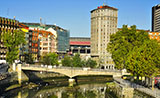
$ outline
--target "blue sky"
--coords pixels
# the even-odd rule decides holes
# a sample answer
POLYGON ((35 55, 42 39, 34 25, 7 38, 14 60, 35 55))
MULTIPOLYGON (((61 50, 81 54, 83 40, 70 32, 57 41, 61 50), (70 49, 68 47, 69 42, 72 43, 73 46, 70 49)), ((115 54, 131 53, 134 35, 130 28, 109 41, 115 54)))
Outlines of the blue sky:
POLYGON ((5 0, 1 1, 0 12, 0 16, 3 17, 13 18, 15 16, 17 17, 15 18, 21 22, 39 22, 40 17, 42 17, 42 19, 43 23, 50 24, 55 24, 66 29, 70 30, 71 36, 86 37, 90 37, 90 11, 94 9, 98 6, 103 5, 104 1, 107 1, 107 5, 118 8, 118 27, 122 27, 123 24, 128 24, 129 26, 133 25, 137 25, 138 30, 139 29, 143 29, 147 30, 151 29, 151 10, 152 6, 159 4, 160 4, 160 0, 5 0))

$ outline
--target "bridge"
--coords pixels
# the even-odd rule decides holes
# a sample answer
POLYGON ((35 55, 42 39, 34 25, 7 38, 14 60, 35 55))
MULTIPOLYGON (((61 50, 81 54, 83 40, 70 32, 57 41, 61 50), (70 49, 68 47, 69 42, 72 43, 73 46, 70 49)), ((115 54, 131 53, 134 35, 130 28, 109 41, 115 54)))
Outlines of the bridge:
POLYGON ((42 72, 40 71, 52 72, 62 74, 69 77, 71 80, 74 77, 78 76, 89 75, 110 75, 114 77, 121 77, 122 75, 126 75, 129 73, 122 73, 121 71, 115 70, 110 70, 96 69, 84 68, 80 68, 64 67, 59 67, 45 66, 41 67, 43 66, 23 66, 20 64, 19 63, 17 67, 18 77, 19 83, 21 84, 22 75, 22 71, 38 71, 42 72))

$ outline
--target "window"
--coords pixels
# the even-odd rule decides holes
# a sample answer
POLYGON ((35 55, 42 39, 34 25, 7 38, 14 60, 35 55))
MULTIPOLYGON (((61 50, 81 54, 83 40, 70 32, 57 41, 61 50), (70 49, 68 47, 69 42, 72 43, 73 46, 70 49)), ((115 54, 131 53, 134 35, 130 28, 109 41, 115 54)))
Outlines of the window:
POLYGON ((47 46, 49 44, 47 43, 43 43, 44 46, 47 46))

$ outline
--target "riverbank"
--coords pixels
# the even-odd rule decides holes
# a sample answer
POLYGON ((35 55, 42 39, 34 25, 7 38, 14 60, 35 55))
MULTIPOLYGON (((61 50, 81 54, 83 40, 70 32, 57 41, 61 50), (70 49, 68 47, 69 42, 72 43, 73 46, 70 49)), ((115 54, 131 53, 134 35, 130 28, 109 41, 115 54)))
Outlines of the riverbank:
POLYGON ((153 90, 145 87, 141 85, 139 85, 135 83, 131 82, 127 80, 124 80, 120 78, 114 78, 114 80, 115 82, 125 86, 127 87, 134 88, 136 90, 146 94, 150 96, 151 97, 156 98, 160 98, 160 90, 157 89, 153 90))

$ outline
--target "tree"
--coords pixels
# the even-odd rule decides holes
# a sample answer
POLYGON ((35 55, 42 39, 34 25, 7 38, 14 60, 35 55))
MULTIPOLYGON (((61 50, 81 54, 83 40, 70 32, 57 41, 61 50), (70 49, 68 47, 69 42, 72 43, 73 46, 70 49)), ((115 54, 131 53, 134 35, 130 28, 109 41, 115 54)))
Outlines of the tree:
POLYGON ((95 68, 97 64, 96 61, 95 61, 90 58, 86 61, 86 67, 88 67, 95 68))
POLYGON ((17 30, 12 31, 14 32, 8 31, 3 31, 2 38, 3 42, 5 47, 7 47, 6 59, 8 63, 9 62, 11 65, 17 58, 18 60, 19 55, 18 57, 19 51, 19 46, 23 44, 25 44, 25 33, 23 31, 17 30))
POLYGON ((90 59, 86 60, 88 61, 84 60, 81 59, 79 54, 76 54, 76 55, 72 57, 72 58, 67 55, 64 56, 64 59, 62 59, 62 64, 63 66, 72 67, 89 67, 93 68, 96 67, 97 64, 96 61, 90 59))
POLYGON ((72 65, 72 58, 67 55, 66 56, 65 54, 64 59, 62 59, 62 66, 64 66, 71 67, 72 65))
POLYGON ((45 55, 40 59, 42 59, 42 63, 46 65, 59 65, 58 60, 58 55, 55 53, 49 53, 45 55))
POLYGON ((26 53, 24 53, 24 61, 29 64, 34 64, 34 63, 33 59, 32 54, 26 53))
POLYGON ((148 33, 142 30, 138 31, 136 30, 136 26, 131 26, 131 29, 129 29, 125 24, 122 29, 123 30, 118 31, 117 33, 110 36, 110 42, 107 49, 112 55, 112 57, 115 63, 115 67, 118 69, 122 69, 125 68, 134 75, 137 76, 146 76, 150 77, 156 73, 158 68, 160 64, 160 57, 157 55, 160 55, 160 47, 157 42, 157 41, 149 39, 148 33))
POLYGON ((126 69, 130 72, 134 74, 136 76, 143 76, 150 77, 155 75, 158 71, 158 70, 160 63, 160 57, 159 59, 160 51, 160 47, 158 46, 156 41, 152 40, 149 41, 144 43, 141 47, 137 48, 138 47, 133 48, 133 51, 129 53, 128 54, 128 59, 126 61, 126 69))
POLYGON ((74 58, 73 56, 73 62, 72 60, 73 67, 82 67, 82 61, 80 57, 80 54, 75 54, 74 58))

